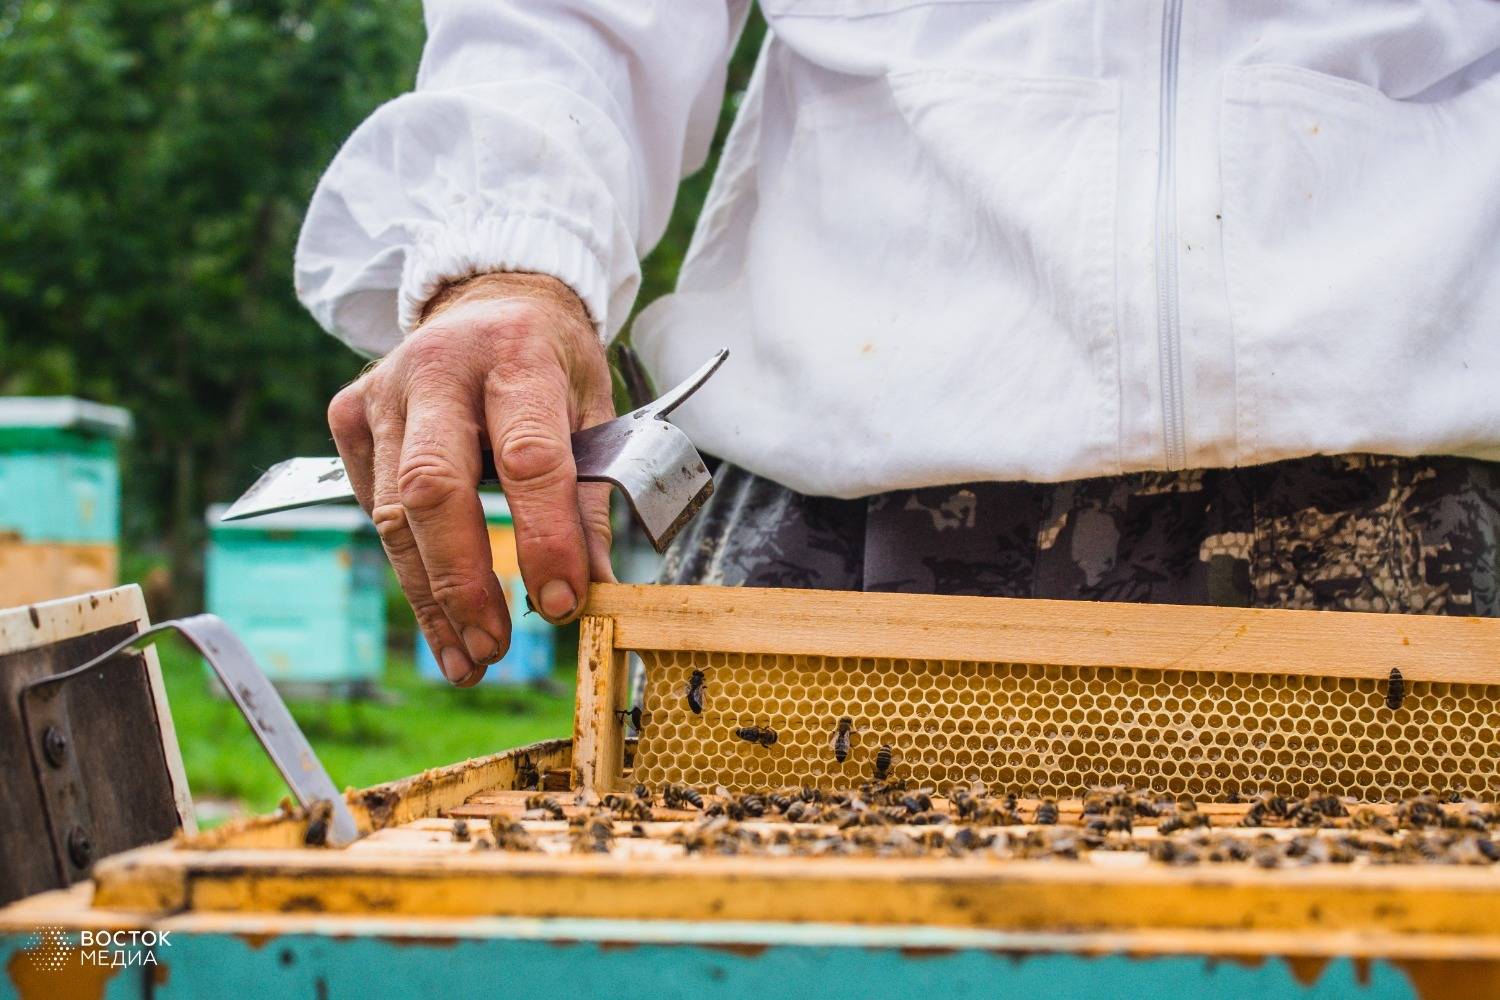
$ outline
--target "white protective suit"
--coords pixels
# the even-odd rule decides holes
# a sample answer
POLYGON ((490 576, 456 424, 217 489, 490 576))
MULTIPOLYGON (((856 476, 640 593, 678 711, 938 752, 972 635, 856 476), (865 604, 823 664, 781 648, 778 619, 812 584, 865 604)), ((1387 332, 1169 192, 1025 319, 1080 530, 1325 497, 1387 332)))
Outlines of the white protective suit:
MULTIPOLYGON (((802 492, 849 497, 898 488, 979 480, 1059 480, 1149 469, 1245 465, 1321 452, 1441 453, 1500 459, 1500 1, 1476 0, 762 0, 771 31, 726 148, 675 294, 651 304, 635 325, 633 339, 660 385, 671 384, 723 345, 732 360, 676 418, 703 449, 802 492)), ((418 88, 375 111, 340 151, 314 195, 297 252, 297 290, 321 324, 366 354, 389 350, 443 282, 492 269, 549 272, 576 289, 605 337, 619 332, 639 286, 638 260, 664 231, 679 178, 702 162, 722 98, 726 62, 748 9, 745 0, 432 0, 418 88)))

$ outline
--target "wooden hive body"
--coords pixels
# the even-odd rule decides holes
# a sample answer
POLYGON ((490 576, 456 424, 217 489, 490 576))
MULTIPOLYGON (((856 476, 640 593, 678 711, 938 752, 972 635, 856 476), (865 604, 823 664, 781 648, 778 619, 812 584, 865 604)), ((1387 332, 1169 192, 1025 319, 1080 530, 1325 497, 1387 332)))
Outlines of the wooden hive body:
MULTIPOLYGON (((1355 753, 1379 723, 1393 741, 1445 711, 1473 730, 1379 772, 1421 774, 1402 790, 1442 781, 1489 797, 1495 720, 1485 699, 1500 680, 1500 623, 1473 620, 991 601, 978 599, 598 586, 582 623, 576 736, 463 762, 347 796, 364 835, 343 851, 306 846, 308 819, 297 813, 254 819, 111 858, 99 864, 93 893, 38 897, 0 914, 0 946, 23 925, 166 927, 187 938, 246 933, 255 941, 314 933, 336 940, 390 937, 393 968, 413 961, 412 942, 454 935, 507 947, 526 934, 623 942, 711 940, 780 962, 777 941, 842 941, 844 946, 786 959, 809 968, 892 946, 930 963, 922 948, 1075 956, 1081 983, 1104 954, 1129 958, 1109 974, 1143 992, 1174 956, 1191 957, 1175 996, 1208 986, 1221 958, 1352 978, 1340 995, 1414 996, 1407 983, 1473 996, 1473 982, 1500 982, 1500 868, 1488 865, 1334 864, 1261 868, 1247 862, 1169 866, 1143 850, 1082 852, 1076 859, 1035 860, 988 850, 961 856, 729 856, 685 847, 698 812, 658 807, 650 821, 612 820, 613 845, 601 852, 579 852, 573 820, 600 794, 681 774, 704 785, 782 785, 810 766, 817 784, 851 788, 869 779, 873 749, 892 741, 910 778, 956 785, 975 771, 1020 784, 1022 824, 985 834, 1017 840, 1035 831, 1036 798, 1078 781, 1136 778, 1180 778, 1183 796, 1215 797, 1209 780, 1234 770, 1165 769, 1184 740, 1150 740, 1112 757, 1105 734, 1028 732, 1038 709, 1077 727, 1124 724, 1089 720, 1088 696, 1143 700, 1136 714, 1166 712, 1165 733, 1188 692, 1239 687, 1247 704, 1337 705, 1333 716, 1268 712, 1251 718, 1319 719, 1334 741, 1296 749, 1309 754, 1355 753), (1073 763, 1074 779, 1045 781, 1040 740, 1099 742, 1097 763, 1073 763), (647 662, 647 718, 639 743, 626 744, 628 654, 647 662), (824 738, 837 698, 863 712, 846 764, 834 767, 824 738), (948 706, 998 705, 1000 693, 1032 679, 1004 726, 948 706), (518 823, 542 849, 524 853, 494 849, 490 821, 518 823), (746 723, 779 726, 787 735, 768 748, 725 738, 724 729, 746 723), (705 712, 681 714, 681 672, 705 670, 705 712), (769 669, 781 670, 791 714, 774 712, 754 689, 769 669), (1386 707, 1384 685, 1395 667, 1411 686, 1400 710, 1386 707), (565 818, 537 817, 527 798, 550 790, 565 818), (837 687, 814 676, 833 659, 850 673, 837 687), (934 683, 936 677, 984 679, 966 686, 934 683), (909 696, 875 699, 882 683, 909 696), (1336 962, 1375 962, 1356 974, 1336 962), (922 704, 906 716, 889 708, 922 704)), ((739 824, 762 843, 797 835, 785 821, 771 815, 739 824)), ((1321 831, 1249 830, 1270 842, 1341 837, 1346 818, 1321 831)), ((1247 805, 1222 801, 1201 806, 1219 830, 1244 818, 1247 805)), ((1380 778, 1345 788, 1391 815, 1380 778)), ((990 987, 1019 982, 1028 958, 988 971, 990 987)), ((958 971, 935 977, 953 997, 969 995, 958 971)), ((1298 995, 1299 972, 1257 995, 1298 995)), ((1162 838, 1148 818, 1132 834, 1142 847, 1162 838)), ((1069 796, 1058 803, 1063 822, 1078 818, 1081 802, 1069 796)), ((1223 710, 1214 734, 1246 726, 1223 710)), ((927 828, 951 843, 955 826, 927 828)), ((278 975, 270 958, 258 974, 278 975)))

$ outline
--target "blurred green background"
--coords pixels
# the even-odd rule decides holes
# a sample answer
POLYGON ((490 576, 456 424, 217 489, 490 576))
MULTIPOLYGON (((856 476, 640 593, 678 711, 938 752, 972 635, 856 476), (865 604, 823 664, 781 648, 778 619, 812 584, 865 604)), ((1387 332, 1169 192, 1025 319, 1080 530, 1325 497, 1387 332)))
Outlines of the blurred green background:
MULTIPOLYGON (((412 86, 424 36, 419 0, 0 0, 0 334, 0 395, 73 395, 128 407, 137 429, 124 451, 123 580, 143 582, 155 618, 201 610, 205 506, 232 498, 269 464, 283 457, 331 450, 323 413, 329 396, 361 370, 362 360, 322 333, 294 300, 292 251, 303 210, 320 173, 346 136, 371 109, 412 86)), ((293 707, 339 783, 360 785, 569 730, 571 696, 527 691, 452 691, 418 682, 410 667, 411 613, 397 600, 392 612, 390 704, 300 704, 293 707)), ((262 809, 280 798, 280 785, 228 705, 207 697, 198 668, 177 650, 165 656, 171 699, 195 793, 230 796, 262 809)), ((681 187, 669 230, 645 264, 641 305, 672 288, 725 133, 745 87, 765 28, 756 14, 735 52, 711 161, 681 187)), ((571 690, 565 662, 557 678, 571 690)))

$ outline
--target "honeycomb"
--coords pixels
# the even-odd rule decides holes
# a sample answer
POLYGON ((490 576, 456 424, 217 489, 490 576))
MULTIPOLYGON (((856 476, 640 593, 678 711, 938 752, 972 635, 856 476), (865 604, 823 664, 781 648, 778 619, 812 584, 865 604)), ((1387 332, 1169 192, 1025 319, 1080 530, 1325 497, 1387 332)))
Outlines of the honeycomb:
POLYGON ((1272 790, 1291 797, 1326 792, 1371 801, 1392 801, 1433 788, 1490 800, 1500 798, 1500 685, 1406 681, 1404 702, 1395 710, 1387 706, 1385 680, 1143 669, 723 653, 645 652, 644 726, 635 750, 632 779, 656 788, 667 782, 742 791, 792 785, 849 787, 871 778, 880 746, 892 748, 890 776, 945 790, 977 780, 1027 796, 1074 797, 1088 788, 1122 783, 1206 800, 1272 790), (703 714, 690 712, 685 694, 692 670, 704 671, 703 714), (744 742, 733 731, 744 726, 769 727, 779 736, 770 747, 744 742), (846 761, 837 763, 832 744, 840 718, 853 722, 846 761))

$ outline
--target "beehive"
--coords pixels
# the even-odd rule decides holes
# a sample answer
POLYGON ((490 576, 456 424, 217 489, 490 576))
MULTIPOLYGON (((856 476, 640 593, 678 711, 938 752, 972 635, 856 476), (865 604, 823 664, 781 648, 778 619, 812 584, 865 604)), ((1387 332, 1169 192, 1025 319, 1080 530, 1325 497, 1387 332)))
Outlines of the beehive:
POLYGON ((0 607, 38 602, 113 586, 118 576, 120 512, 119 440, 130 434, 131 416, 125 409, 65 397, 0 397, 0 607))
MULTIPOLYGON (((1500 976, 1500 810, 1455 802, 1454 819, 1481 817, 1483 827, 1361 825, 1360 815, 1400 819, 1400 810, 1378 804, 1306 829, 1244 803, 1206 803, 1196 811, 1213 826, 1162 830, 1160 815, 1083 839, 1088 803, 1059 801, 1059 825, 1043 824, 1036 799, 1014 802, 1015 816, 959 816, 956 798, 879 826, 793 818, 786 807, 740 819, 653 803, 649 817, 617 812, 596 792, 679 776, 707 787, 706 806, 725 806, 713 784, 860 786, 882 741, 894 745, 892 777, 950 783, 993 773, 995 795, 1031 780, 1038 791, 1116 779, 1210 799, 1231 780, 1317 781, 1295 755, 1365 754, 1371 779, 1350 764, 1318 764, 1353 774, 1368 797, 1389 797, 1383 776, 1408 773, 1414 787, 1485 789, 1495 755, 1487 697, 1500 677, 1500 621, 773 591, 596 586, 581 626, 576 736, 491 755, 347 795, 362 836, 343 850, 307 846, 311 823, 298 812, 244 821, 101 861, 93 891, 0 912, 0 957, 20 968, 33 959, 16 935, 37 924, 170 929, 175 942, 204 942, 174 963, 166 984, 192 983, 189 970, 239 947, 225 938, 243 932, 256 985, 305 975, 306 953, 347 955, 350 989, 432 981, 452 970, 470 992, 475 951, 533 962, 538 975, 579 993, 581 969, 602 967, 582 939, 671 975, 694 960, 687 937, 733 956, 686 996, 735 985, 734 996, 807 981, 847 958, 835 980, 866 987, 878 948, 901 953, 879 981, 961 995, 1089 995, 1486 996, 1500 976), (630 654, 646 663, 648 691, 639 743, 624 739, 630 654), (1198 837, 1253 840, 1262 855, 1183 858, 1198 837), (838 766, 828 746, 838 711, 855 724, 848 760, 838 766), (497 849, 496 831, 518 822, 538 850, 497 849), (780 727, 770 748, 732 739, 740 725, 780 727), (685 706, 686 674, 705 671, 703 714, 685 706), (747 846, 732 853, 692 842, 715 827, 747 846), (1429 746, 1404 756, 1361 746, 1419 739, 1429 746), (1370 847, 1342 860, 1315 848, 1357 841, 1370 847), (1043 952, 1058 959, 1029 982, 1017 977, 1043 952), (1224 968, 1255 971, 1234 990, 1221 988, 1224 968), (1406 687, 1399 709, 1387 704, 1391 668, 1406 687), (537 788, 552 792, 565 819, 530 800, 537 788), (600 822, 614 835, 603 847, 580 842, 600 822), (534 955, 514 947, 541 934, 550 942, 534 955), (886 850, 920 837, 922 852, 886 850)), ((636 993, 657 986, 653 973, 599 980, 636 993)), ((491 982, 510 988, 516 964, 504 962, 491 982)))
POLYGON ((337 691, 368 693, 380 681, 386 658, 385 584, 386 560, 370 520, 354 505, 337 505, 285 511, 243 521, 223 522, 224 505, 212 505, 205 514, 211 537, 206 557, 206 602, 209 610, 225 619, 252 651, 261 667, 282 689, 315 696, 337 691))
MULTIPOLYGON (((1500 651, 1480 641, 1490 624, 1401 616, 1175 607, 1141 608, 1062 602, 735 591, 701 592, 671 611, 654 595, 612 590, 619 603, 599 609, 612 639, 599 658, 635 651, 646 665, 642 726, 633 756, 632 780, 745 790, 811 783, 823 787, 853 787, 870 778, 881 746, 891 749, 891 775, 944 791, 976 781, 1031 797, 1076 797, 1091 787, 1126 784, 1209 801, 1267 791, 1298 797, 1322 791, 1370 802, 1392 801, 1429 789, 1489 800, 1500 794, 1500 651), (765 747, 735 736, 745 726, 773 729, 777 742, 765 747), (832 747, 842 718, 852 723, 847 757, 839 763, 832 747), (685 694, 695 671, 702 672, 702 713, 694 713, 685 694)), ((611 751, 602 757, 599 787, 616 785, 624 756, 611 751)), ((603 719, 611 745, 624 735, 603 719)), ((623 688, 610 687, 619 710, 623 688)))

